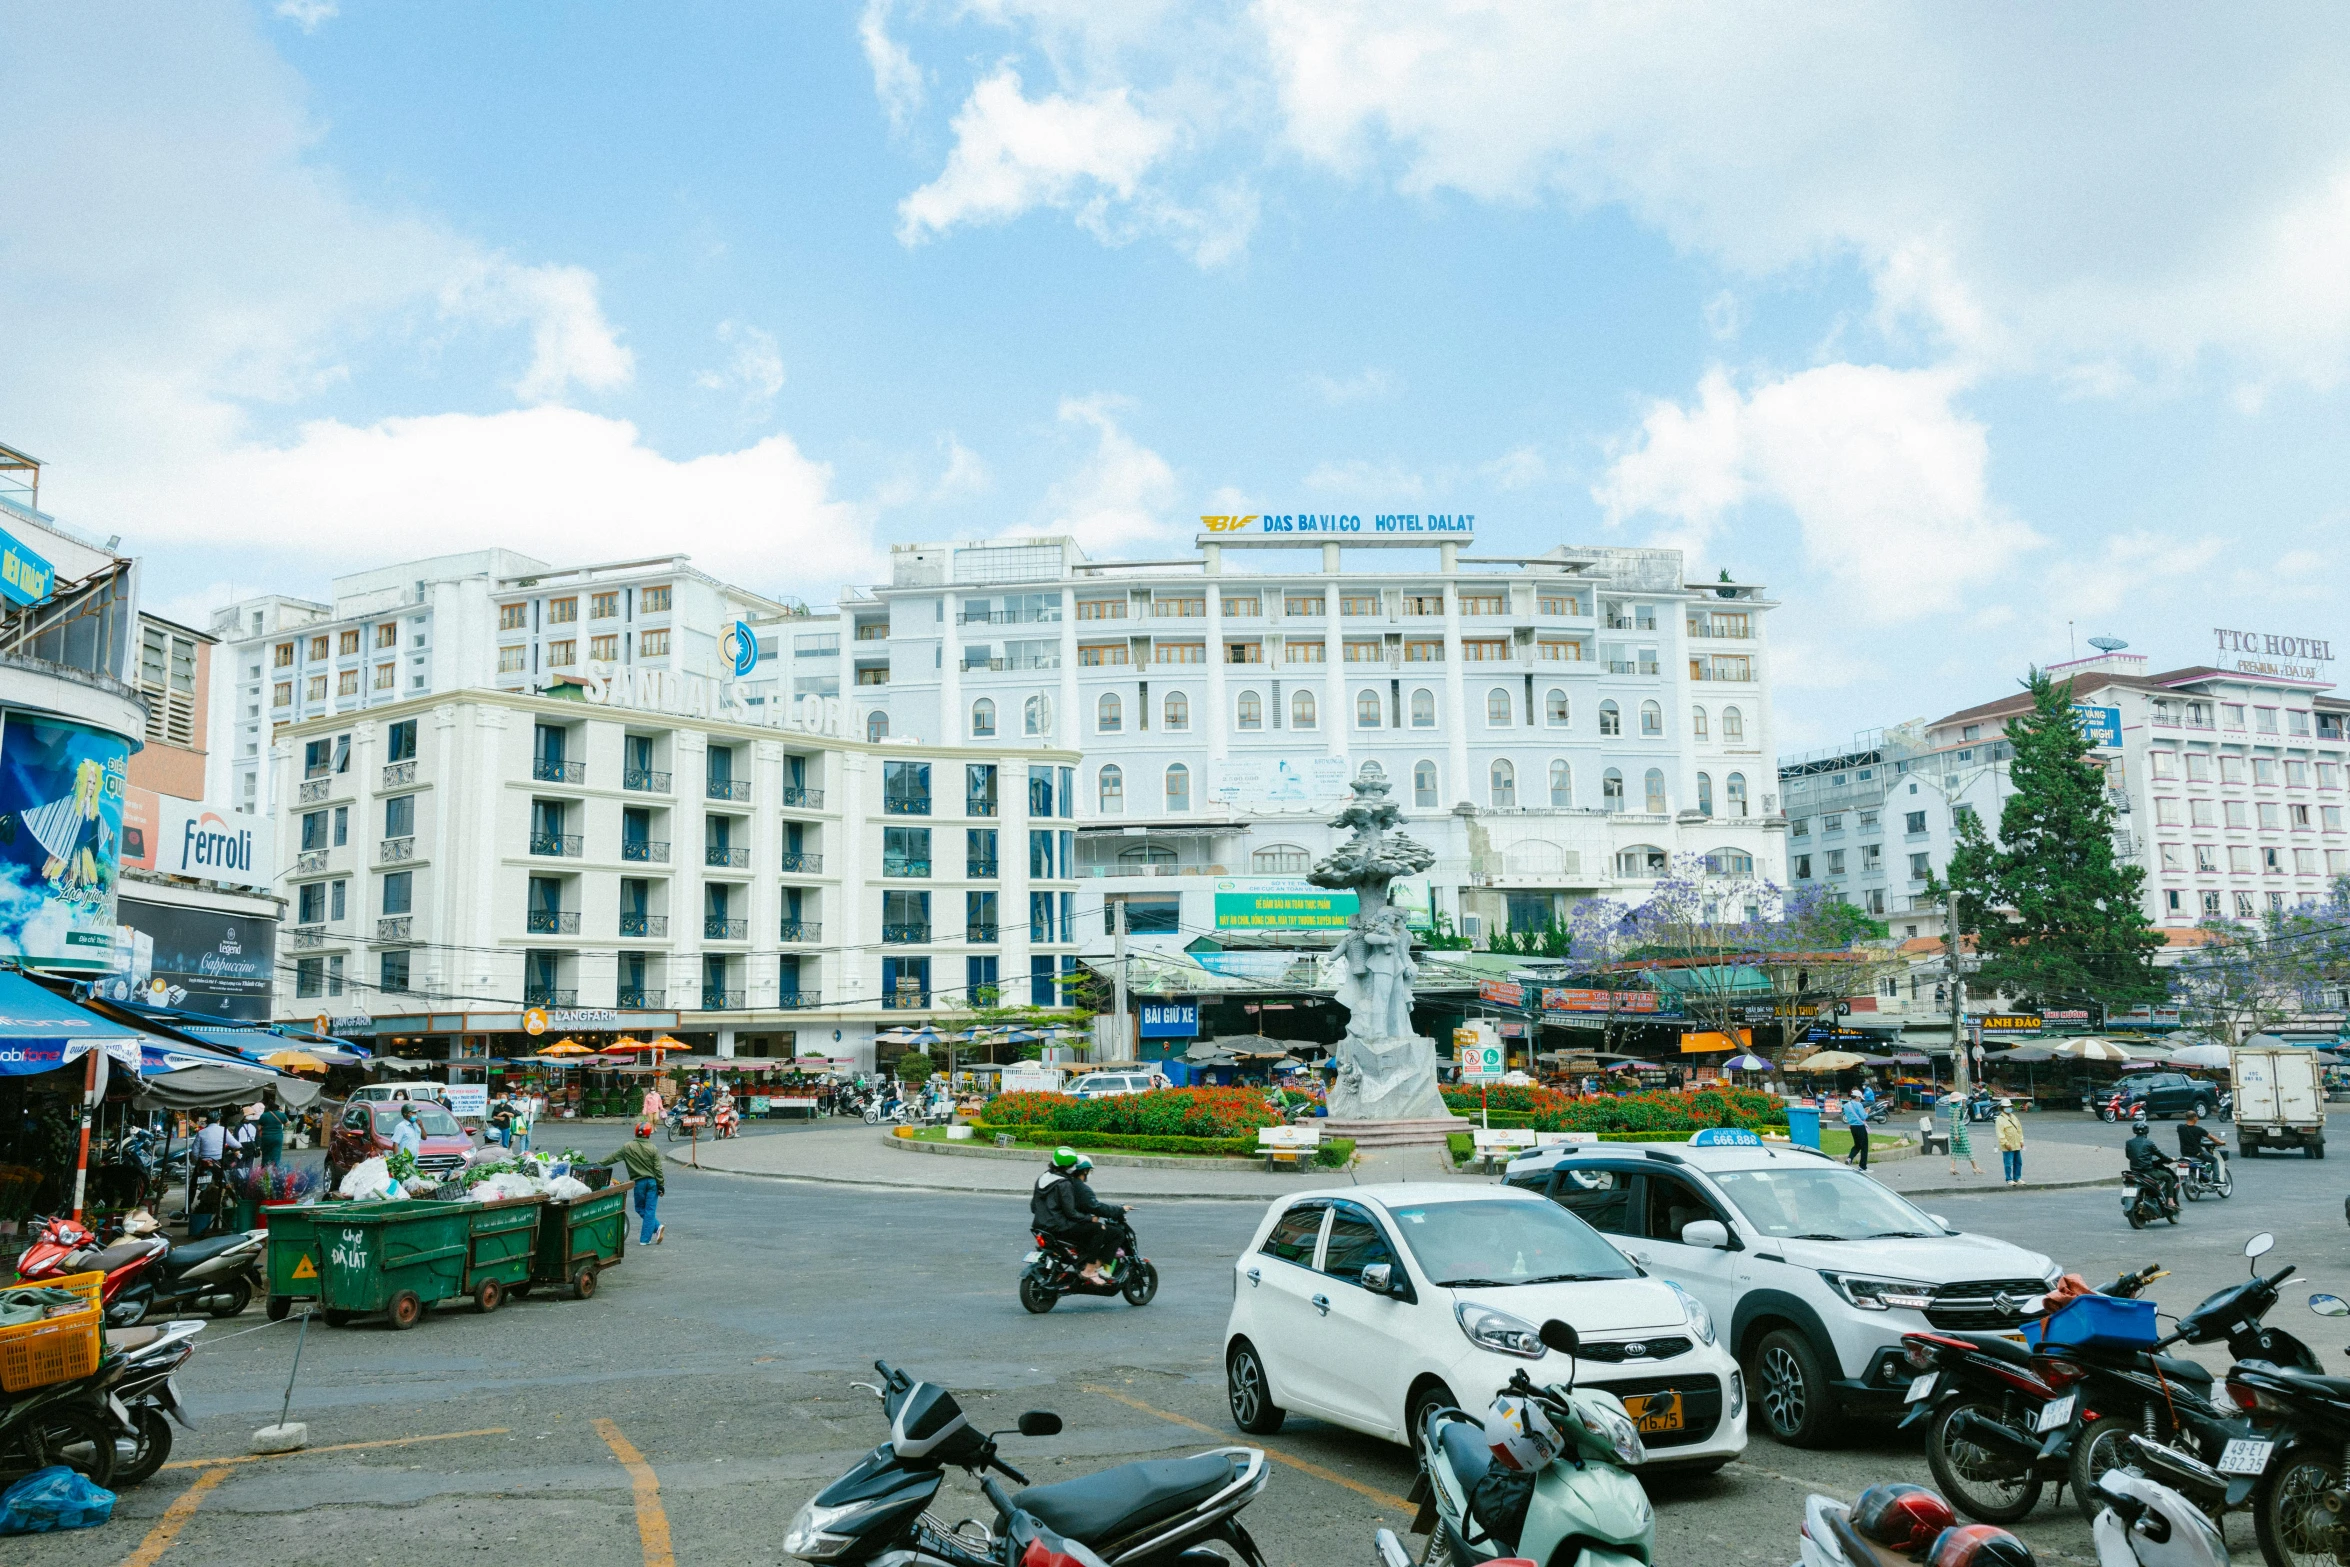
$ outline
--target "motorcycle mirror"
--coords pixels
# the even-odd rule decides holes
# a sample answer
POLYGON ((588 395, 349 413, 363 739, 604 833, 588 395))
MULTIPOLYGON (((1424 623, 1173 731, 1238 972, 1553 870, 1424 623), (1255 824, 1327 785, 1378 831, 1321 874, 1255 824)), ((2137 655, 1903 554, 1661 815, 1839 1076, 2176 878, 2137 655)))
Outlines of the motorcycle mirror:
POLYGON ((1580 1341, 1578 1333, 1570 1324, 1558 1319, 1550 1319, 1542 1324, 1538 1336, 1546 1348, 1572 1357, 1577 1351, 1580 1341))
POLYGON ((2341 1297, 2326 1293, 2314 1293, 2309 1298, 2309 1308, 2316 1314, 2327 1317, 2339 1317, 2350 1316, 2350 1301, 2345 1301, 2341 1297))
POLYGON ((2263 1255, 2273 1248, 2276 1240, 2271 1232, 2260 1232, 2251 1237, 2244 1246, 2243 1255, 2249 1259, 2255 1259, 2263 1255))
POLYGON ((1062 1419, 1054 1412, 1042 1410, 1032 1410, 1023 1413, 1019 1418, 1017 1428, 1020 1435, 1028 1437, 1045 1437, 1059 1434, 1063 1428, 1062 1419))

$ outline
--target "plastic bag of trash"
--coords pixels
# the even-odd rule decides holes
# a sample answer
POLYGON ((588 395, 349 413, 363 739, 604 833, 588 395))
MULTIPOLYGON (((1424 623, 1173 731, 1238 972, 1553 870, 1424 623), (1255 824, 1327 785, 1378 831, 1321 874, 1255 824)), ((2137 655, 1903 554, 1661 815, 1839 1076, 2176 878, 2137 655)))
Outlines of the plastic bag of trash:
POLYGON ((568 1201, 591 1195, 591 1189, 583 1182, 568 1175, 562 1175, 548 1183, 547 1194, 551 1200, 568 1201))
POLYGON ((514 1172, 502 1172, 470 1186, 467 1192, 469 1198, 479 1201, 492 1201, 540 1195, 547 1192, 547 1183, 534 1177, 514 1172))
POLYGON ((34 1471, 0 1494, 0 1535, 14 1535, 102 1526, 108 1521, 116 1501, 115 1493, 97 1486, 75 1471, 60 1464, 34 1471))
POLYGON ((402 1195, 399 1187, 390 1177, 386 1159, 372 1158, 363 1161, 350 1170, 337 1188, 338 1195, 347 1199, 392 1199, 402 1195))

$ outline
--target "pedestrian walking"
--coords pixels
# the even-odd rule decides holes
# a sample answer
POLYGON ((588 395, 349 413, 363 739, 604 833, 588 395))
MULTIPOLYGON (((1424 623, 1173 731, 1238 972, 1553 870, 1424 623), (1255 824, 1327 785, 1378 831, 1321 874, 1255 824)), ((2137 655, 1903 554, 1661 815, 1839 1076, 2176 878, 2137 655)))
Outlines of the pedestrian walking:
POLYGON ((404 1151, 413 1158, 421 1152, 422 1135, 413 1102, 401 1102, 399 1119, 394 1128, 393 1139, 395 1152, 404 1151))
POLYGON ((665 1190, 663 1157, 652 1141, 653 1127, 648 1121, 637 1124, 634 1139, 601 1163, 624 1167, 633 1183, 633 1206, 641 1217, 640 1245, 660 1244, 665 1235, 665 1227, 658 1218, 658 1200, 665 1190))
POLYGON ((1952 1176, 1958 1176, 1958 1160, 1964 1157, 1972 1174, 1979 1175, 1984 1173, 1972 1153, 1965 1097, 1955 1092, 1944 1097, 1949 1113, 1949 1148, 1952 1176))
POLYGON ((1999 1099, 1995 1125, 1997 1144, 2001 1154, 2004 1184, 2022 1185, 2023 1131, 2011 1099, 1999 1099))
POLYGON ((264 1101, 264 1108, 257 1124, 257 1132, 261 1163, 267 1167, 281 1164, 285 1138, 286 1121, 273 1096, 264 1101))
POLYGON ((1845 1097, 1842 1108, 1842 1119, 1852 1141, 1845 1161, 1864 1171, 1868 1168, 1870 1146, 1866 1105, 1857 1093, 1845 1097))

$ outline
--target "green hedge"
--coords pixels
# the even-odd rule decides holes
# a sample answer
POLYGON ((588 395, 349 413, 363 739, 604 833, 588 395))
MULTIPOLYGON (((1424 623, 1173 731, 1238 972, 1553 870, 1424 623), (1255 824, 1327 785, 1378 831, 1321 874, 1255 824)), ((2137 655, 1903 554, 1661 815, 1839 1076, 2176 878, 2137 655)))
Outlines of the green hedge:
MULTIPOLYGON (((990 1139, 999 1134, 1011 1134, 1022 1146, 1039 1147, 1065 1146, 1128 1152, 1234 1157, 1255 1157, 1262 1151, 1255 1138, 1210 1138, 1103 1133, 1082 1131, 1058 1132, 1033 1127, 978 1124, 977 1135, 990 1139)), ((1327 1138, 1317 1148, 1316 1163, 1322 1167, 1343 1168, 1351 1162, 1356 1148, 1352 1139, 1327 1138)))

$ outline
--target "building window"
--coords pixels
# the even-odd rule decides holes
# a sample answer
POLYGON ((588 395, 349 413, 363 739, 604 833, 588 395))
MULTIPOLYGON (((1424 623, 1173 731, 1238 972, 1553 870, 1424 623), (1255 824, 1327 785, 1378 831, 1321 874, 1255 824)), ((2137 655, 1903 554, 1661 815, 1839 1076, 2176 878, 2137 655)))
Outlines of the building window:
POLYGON ((1104 692, 1097 701, 1097 732, 1106 734, 1117 733, 1122 730, 1122 701, 1116 693, 1104 692))
POLYGON ((1709 817, 1713 815, 1713 789, 1710 774, 1701 771, 1696 776, 1697 801, 1696 808, 1701 815, 1709 817))
POLYGON ((1652 845, 1635 845, 1619 852, 1616 857, 1616 869, 1619 877, 1641 879, 1660 877, 1666 873, 1668 858, 1662 849, 1652 845))
POLYGON ((869 713, 866 724, 866 734, 869 742, 878 742, 886 738, 889 732, 889 724, 887 714, 877 710, 869 713))
POLYGON ((1565 759, 1554 759, 1549 768, 1549 783, 1550 803, 1553 808, 1572 808, 1571 768, 1565 759))
POLYGON ((594 593, 591 598, 590 619, 608 619, 617 618, 619 611, 619 593, 615 590, 594 593))
POLYGON ((618 634, 607 633, 596 635, 590 639, 590 658, 598 662, 609 663, 616 662, 618 657, 618 634))
POLYGON ((1382 706, 1376 690, 1364 689, 1358 693, 1356 704, 1357 723, 1359 728, 1375 729, 1381 726, 1382 706))
POLYGON ((1121 814, 1123 807, 1123 782, 1122 771, 1117 765, 1105 765, 1100 768, 1098 776, 1098 805, 1101 814, 1121 814))
POLYGON ((396 688, 397 665, 388 663, 376 666, 373 687, 376 691, 388 691, 396 688))
POLYGON ((274 649, 273 668, 284 668, 291 667, 295 660, 295 645, 290 641, 277 644, 274 649))
POLYGON ((640 591, 639 607, 645 614, 664 613, 670 610, 672 589, 670 585, 648 586, 640 591))
POLYGON ((359 690, 359 672, 355 669, 340 671, 337 678, 337 696, 342 697, 356 696, 359 690))
POLYGON ((1436 766, 1431 760, 1423 760, 1415 764, 1414 771, 1415 807, 1425 809, 1437 808, 1438 800, 1438 783, 1436 766))
POLYGON ((995 705, 991 699, 982 698, 974 703, 971 712, 971 732, 974 738, 990 738, 996 735, 996 724, 995 705))
POLYGON ((1262 701, 1259 693, 1252 690, 1242 690, 1236 700, 1236 728, 1243 730, 1260 730, 1263 725, 1262 701))
POLYGON ((1290 706, 1290 720, 1292 728, 1301 731, 1311 731, 1317 727, 1316 704, 1311 691, 1300 690, 1293 693, 1290 706))
POLYGON ((1562 690, 1553 688, 1547 692, 1544 701, 1545 721, 1551 727, 1568 727, 1571 710, 1567 694, 1562 690))
POLYGON ((1275 844, 1254 851, 1251 863, 1254 873, 1271 875, 1301 875, 1309 869, 1310 853, 1303 847, 1290 844, 1275 844))
POLYGON ((1284 662, 1294 664, 1306 663, 1319 664, 1326 661, 1326 645, 1319 641, 1306 641, 1290 640, 1284 643, 1284 662))
POLYGON ((1032 737, 1050 736, 1051 730, 1051 709, 1049 700, 1041 695, 1033 695, 1026 699, 1024 706, 1023 727, 1025 735, 1032 737))
POLYGON ((1172 812, 1187 812, 1190 807, 1191 794, 1189 769, 1185 764, 1175 763, 1166 768, 1165 779, 1166 808, 1172 812))
POLYGON ((310 677, 307 683, 307 700, 314 702, 323 701, 327 693, 327 677, 322 674, 310 677))
POLYGON ((1708 716, 1704 708, 1701 706, 1692 708, 1692 738, 1702 741, 1709 738, 1708 716))
POLYGON ((1164 705, 1164 728, 1170 732, 1187 732, 1189 723, 1188 697, 1180 692, 1172 692, 1166 697, 1164 705))
POLYGON ((1641 734, 1646 737, 1660 737, 1664 734, 1661 707, 1656 701, 1643 702, 1641 713, 1641 734))
POLYGON ((578 600, 575 596, 547 600, 545 620, 549 625, 576 623, 578 616, 578 600))
POLYGON ((665 628, 644 630, 639 636, 638 650, 641 655, 648 658, 666 657, 670 650, 670 631, 665 628))
POLYGON ((1119 618, 1127 618, 1127 602, 1123 599, 1110 600, 1079 600, 1076 604, 1076 619, 1080 621, 1119 618))
POLYGON ((576 640, 569 638, 550 641, 547 645, 546 663, 551 668, 569 667, 576 662, 576 640))
POLYGON ((1625 793, 1623 776, 1619 770, 1611 767, 1605 770, 1603 777, 1603 809, 1610 812, 1622 812, 1625 808, 1625 793))
POLYGON ((1489 690, 1487 701, 1487 719, 1489 726, 1507 726, 1511 724, 1513 710, 1509 692, 1504 687, 1489 690))
POLYGON ((499 630, 504 631, 522 630, 527 628, 527 603, 511 603, 500 606, 499 630))
POLYGON ((1749 815, 1747 781, 1742 773, 1733 773, 1728 776, 1726 788, 1729 814, 1738 818, 1749 815))
POLYGON ((1174 642, 1158 641, 1153 646, 1153 663, 1164 665, 1205 664, 1205 644, 1201 642, 1174 642))
POLYGON ((1414 728, 1430 728, 1435 726, 1435 701, 1431 691, 1421 687, 1413 692, 1411 700, 1411 723, 1414 728))
POLYGON ((338 656, 356 655, 360 650, 360 633, 358 629, 352 628, 340 632, 337 639, 338 656))
POLYGON ((1406 639, 1404 646, 1404 662, 1443 662, 1445 657, 1445 643, 1440 639, 1406 639))
POLYGON ((1511 808, 1516 806, 1514 767, 1508 759, 1498 759, 1491 764, 1489 779, 1489 803, 1498 808, 1511 808))
POLYGON ((1254 641, 1227 642, 1227 663, 1233 665, 1262 664, 1262 644, 1254 641))
POLYGON ((1322 616, 1325 612, 1325 600, 1319 593, 1313 594, 1287 594, 1284 599, 1284 616, 1322 616))
POLYGON ((1805 854, 1792 857, 1793 876, 1799 880, 1810 880, 1812 875, 1811 855, 1805 854))
POLYGON ((1741 743, 1744 738, 1742 714, 1739 708, 1733 706, 1724 708, 1721 716, 1723 739, 1728 743, 1741 743))
POLYGON ((1603 700, 1599 710, 1600 732, 1603 736, 1618 736, 1622 733, 1620 708, 1613 700, 1603 700))
POLYGON ((1650 814, 1665 815, 1667 808, 1665 777, 1661 770, 1652 768, 1646 772, 1644 780, 1645 810, 1650 814))
POLYGON ((1262 613, 1260 596, 1252 594, 1243 596, 1237 595, 1226 595, 1222 602, 1222 613, 1228 617, 1257 617, 1262 613))
POLYGON ((293 687, 292 682, 278 682, 273 685, 272 692, 273 706, 281 708, 291 706, 293 687))

